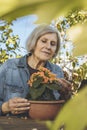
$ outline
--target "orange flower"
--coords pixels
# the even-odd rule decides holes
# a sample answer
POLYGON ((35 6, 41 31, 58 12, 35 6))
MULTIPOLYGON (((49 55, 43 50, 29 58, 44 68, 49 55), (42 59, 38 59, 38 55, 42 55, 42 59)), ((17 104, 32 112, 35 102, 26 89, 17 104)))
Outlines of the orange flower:
POLYGON ((46 83, 44 84, 49 83, 55 83, 55 80, 57 82, 58 81, 55 74, 53 74, 50 70, 46 69, 48 68, 40 67, 38 72, 32 74, 29 81, 28 82, 28 83, 32 88, 33 82, 38 82, 38 80, 42 79, 41 82, 42 80, 41 84, 42 84, 46 83))
POLYGON ((49 78, 45 76, 44 79, 43 83, 48 83, 49 79, 49 78))

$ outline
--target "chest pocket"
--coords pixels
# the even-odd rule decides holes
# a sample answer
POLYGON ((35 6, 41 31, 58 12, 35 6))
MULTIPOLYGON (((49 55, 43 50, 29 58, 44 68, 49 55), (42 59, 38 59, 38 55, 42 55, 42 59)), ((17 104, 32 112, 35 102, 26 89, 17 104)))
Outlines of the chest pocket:
POLYGON ((13 97, 24 97, 24 88, 20 73, 19 73, 18 69, 8 69, 8 72, 7 70, 6 74, 5 87, 4 85, 5 89, 3 90, 5 90, 4 94, 5 98, 5 100, 7 100, 13 97))

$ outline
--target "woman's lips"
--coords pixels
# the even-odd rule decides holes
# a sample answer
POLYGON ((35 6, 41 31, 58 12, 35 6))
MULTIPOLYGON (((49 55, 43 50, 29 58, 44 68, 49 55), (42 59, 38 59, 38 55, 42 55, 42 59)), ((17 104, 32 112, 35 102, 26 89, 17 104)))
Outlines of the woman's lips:
POLYGON ((50 54, 52 52, 49 50, 42 50, 43 53, 46 53, 50 54))
POLYGON ((41 52, 48 55, 52 54, 50 52, 43 51, 41 52))

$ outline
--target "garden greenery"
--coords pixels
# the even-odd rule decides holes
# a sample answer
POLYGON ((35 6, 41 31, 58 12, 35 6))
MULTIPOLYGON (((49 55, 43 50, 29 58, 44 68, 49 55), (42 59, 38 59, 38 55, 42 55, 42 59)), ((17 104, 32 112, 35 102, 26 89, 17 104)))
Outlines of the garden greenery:
MULTIPOLYGON (((54 21, 54 25, 52 26, 56 26, 60 32, 62 38, 62 42, 61 49, 58 55, 52 62, 53 62, 60 65, 63 69, 65 76, 66 79, 70 81, 73 85, 75 93, 77 93, 81 83, 83 80, 87 80, 87 57, 83 56, 81 58, 83 59, 79 61, 80 57, 74 57, 72 51, 73 53, 73 45, 72 41, 69 40, 66 33, 67 29, 68 29, 72 26, 78 23, 83 23, 87 21, 87 11, 81 10, 74 10, 65 17, 61 17, 54 21), (68 47, 69 47, 68 45, 72 46, 70 48, 69 50, 68 47)), ((86 115, 87 101, 87 88, 86 88, 76 96, 75 97, 75 101, 74 98, 69 101, 70 102, 66 104, 63 109, 58 116, 54 122, 54 124, 52 121, 52 126, 50 121, 50 123, 48 123, 51 127, 50 126, 50 130, 86 130, 87 128, 87 119, 85 113, 86 115), (74 112, 78 111, 77 112, 77 113, 74 112)), ((17 52, 15 50, 19 48, 19 45, 20 41, 17 35, 15 35, 14 36, 13 31, 11 28, 12 23, 4 22, 4 25, 1 25, 0 28, 0 35, 1 33, 0 40, 0 63, 2 63, 6 61, 9 57, 10 58, 14 56, 14 53, 16 57, 17 56, 17 52), (4 47, 4 48, 1 47, 5 46, 4 47)))
POLYGON ((62 45, 63 48, 66 49, 65 54, 65 56, 63 60, 62 59, 63 57, 61 55, 62 52, 60 52, 58 58, 55 59, 54 62, 57 63, 57 61, 60 61, 60 66, 61 64, 64 71, 66 79, 71 81, 74 87, 75 94, 76 92, 77 94, 73 98, 69 100, 60 112, 57 117, 52 124, 49 120, 47 123, 49 129, 52 130, 87 130, 87 116, 85 115, 86 113, 87 101, 86 103, 87 97, 87 57, 84 58, 84 56, 81 57, 82 58, 80 62, 79 59, 80 57, 73 57, 73 53, 72 53, 68 51, 67 50, 66 44, 70 42, 70 43, 72 42, 67 39, 66 30, 72 26, 73 25, 77 23, 82 22, 82 23, 87 21, 87 11, 83 11, 79 10, 79 11, 72 12, 68 17, 64 18, 62 16, 62 20, 57 21, 57 23, 56 24, 58 29, 60 29, 61 34, 63 38, 63 42, 65 43, 67 43, 62 45), (80 85, 81 87, 81 82, 84 80, 86 81, 86 85, 82 86, 85 88, 81 90, 83 91, 78 92, 80 85))
POLYGON ((71 10, 73 11, 69 13, 66 17, 61 17, 63 16, 59 17, 55 22, 54 20, 53 26, 56 26, 60 32, 62 38, 61 41, 61 47, 60 51, 58 55, 54 60, 53 58, 53 62, 57 64, 61 64, 60 65, 62 68, 64 72, 65 76, 65 78, 71 82, 73 86, 74 92, 77 93, 81 83, 83 80, 87 80, 87 56, 74 57, 73 55, 73 51, 74 47, 73 42, 68 38, 67 34, 67 30, 74 25, 78 23, 82 23, 82 24, 86 22, 87 22, 87 11, 83 10, 79 10, 79 9, 77 10, 71 10))
POLYGON ((13 24, 5 21, 0 21, 0 64, 4 62, 8 59, 14 57, 16 57, 18 55, 17 52, 20 51, 19 45, 20 41, 19 37, 17 36, 19 35, 14 35, 13 31, 11 27, 13 24))

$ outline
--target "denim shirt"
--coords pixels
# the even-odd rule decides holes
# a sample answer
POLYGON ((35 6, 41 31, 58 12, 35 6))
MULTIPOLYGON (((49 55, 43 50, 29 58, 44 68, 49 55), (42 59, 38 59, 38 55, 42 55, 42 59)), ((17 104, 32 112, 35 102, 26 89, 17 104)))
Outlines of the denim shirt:
MULTIPOLYGON (((28 55, 26 55, 20 58, 16 58, 7 60, 5 63, 0 66, 0 106, 5 102, 9 100, 10 98, 17 97, 21 97, 25 98, 27 94, 29 91, 29 87, 27 83, 28 79, 29 81, 30 75, 27 63, 27 59, 28 55)), ((52 72, 57 75, 58 78, 62 78, 64 77, 62 69, 57 65, 54 64, 49 62, 48 60, 45 67, 49 69, 52 72)), ((56 96, 56 92, 54 92, 55 94, 56 96)), ((1 112, 0 114, 1 116, 1 112)))

